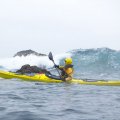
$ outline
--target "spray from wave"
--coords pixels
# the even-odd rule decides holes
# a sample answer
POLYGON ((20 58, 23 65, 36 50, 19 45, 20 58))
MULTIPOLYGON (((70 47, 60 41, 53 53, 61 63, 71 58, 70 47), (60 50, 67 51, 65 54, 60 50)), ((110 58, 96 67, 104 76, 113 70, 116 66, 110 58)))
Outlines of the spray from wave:
MULTIPOLYGON (((53 63, 49 60, 48 56, 42 56, 28 55, 29 56, 24 57, 26 56, 22 56, 20 57, 18 56, 10 58, 0 59, 0 69, 9 70, 16 70, 22 68, 20 67, 26 64, 28 64, 32 66, 34 65, 42 68, 46 68, 53 67, 53 63)), ((63 54, 55 55, 54 58, 56 64, 59 64, 60 60, 66 57, 71 56, 71 54, 69 53, 65 53, 63 54)))

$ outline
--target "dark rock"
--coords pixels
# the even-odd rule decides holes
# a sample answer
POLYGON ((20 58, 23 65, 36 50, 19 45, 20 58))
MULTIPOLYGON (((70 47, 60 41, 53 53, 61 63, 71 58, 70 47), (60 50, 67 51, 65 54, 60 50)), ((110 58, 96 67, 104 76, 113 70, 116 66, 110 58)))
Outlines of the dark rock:
POLYGON ((20 68, 20 69, 15 72, 18 73, 22 73, 20 74, 29 73, 44 73, 49 72, 45 69, 43 69, 36 66, 31 66, 28 64, 24 65, 20 68))
POLYGON ((12 57, 20 56, 18 57, 31 55, 42 56, 47 56, 44 54, 38 53, 32 50, 26 50, 18 52, 12 57))

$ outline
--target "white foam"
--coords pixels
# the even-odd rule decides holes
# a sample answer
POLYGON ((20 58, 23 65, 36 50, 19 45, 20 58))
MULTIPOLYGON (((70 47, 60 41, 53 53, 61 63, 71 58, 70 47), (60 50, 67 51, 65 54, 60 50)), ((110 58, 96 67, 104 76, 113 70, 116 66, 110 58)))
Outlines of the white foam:
MULTIPOLYGON (((2 66, 6 69, 11 70, 16 69, 20 69, 21 67, 22 66, 26 64, 28 64, 32 66, 35 65, 39 67, 47 67, 45 68, 53 67, 53 65, 52 61, 49 60, 48 56, 40 56, 31 55, 24 57, 25 56, 20 57, 16 56, 18 57, 8 58, 0 59, 0 66, 2 66)), ((54 60, 56 64, 59 64, 60 60, 66 57, 70 57, 72 55, 69 53, 63 53, 65 54, 54 55, 54 60)))

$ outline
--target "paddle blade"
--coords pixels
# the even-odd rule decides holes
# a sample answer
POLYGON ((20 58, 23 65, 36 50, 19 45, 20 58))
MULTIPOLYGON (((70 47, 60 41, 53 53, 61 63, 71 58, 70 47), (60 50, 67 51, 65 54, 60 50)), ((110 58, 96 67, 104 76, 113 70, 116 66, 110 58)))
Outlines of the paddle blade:
POLYGON ((53 56, 51 52, 50 52, 48 56, 50 60, 54 61, 53 60, 53 56))

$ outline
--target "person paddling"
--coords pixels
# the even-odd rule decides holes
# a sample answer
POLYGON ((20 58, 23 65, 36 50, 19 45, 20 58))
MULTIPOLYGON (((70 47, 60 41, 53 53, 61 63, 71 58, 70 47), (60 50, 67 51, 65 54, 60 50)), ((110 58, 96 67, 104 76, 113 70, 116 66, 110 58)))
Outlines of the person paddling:
POLYGON ((54 67, 60 69, 61 71, 61 75, 60 75, 62 79, 64 79, 66 81, 72 80, 73 75, 74 71, 72 63, 72 58, 67 58, 63 61, 65 61, 65 65, 64 66, 60 66, 55 64, 54 67))
POLYGON ((54 61, 52 53, 50 52, 48 56, 49 59, 53 62, 54 66, 56 69, 59 75, 60 76, 56 76, 51 74, 46 74, 47 77, 54 79, 66 81, 72 80, 72 78, 74 71, 72 63, 72 58, 67 58, 63 61, 65 61, 65 65, 63 66, 56 65, 54 61), (61 70, 61 73, 58 71, 61 70))

